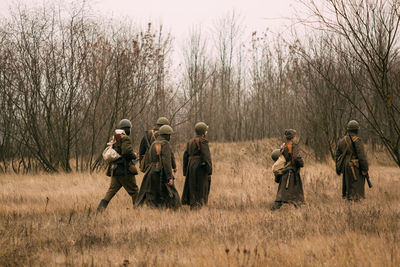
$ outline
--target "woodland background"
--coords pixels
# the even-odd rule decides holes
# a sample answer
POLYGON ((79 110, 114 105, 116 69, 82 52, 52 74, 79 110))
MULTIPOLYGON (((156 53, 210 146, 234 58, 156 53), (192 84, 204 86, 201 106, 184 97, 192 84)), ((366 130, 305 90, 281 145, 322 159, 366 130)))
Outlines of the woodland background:
POLYGON ((217 21, 210 37, 201 27, 194 27, 183 49, 184 63, 178 66, 174 62, 174 36, 164 30, 163 26, 150 23, 144 28, 136 26, 132 21, 121 22, 93 16, 86 1, 68 6, 48 5, 34 9, 15 8, 10 16, 0 20, 0 172, 6 173, 93 171, 102 167, 101 152, 119 120, 126 117, 133 122, 133 139, 136 145, 146 129, 150 128, 159 116, 169 117, 176 132, 174 142, 183 142, 193 134, 193 125, 198 121, 204 121, 210 125, 209 137, 212 142, 231 142, 280 137, 285 128, 297 128, 302 143, 310 147, 317 160, 324 161, 333 157, 337 141, 345 132, 345 125, 351 119, 357 119, 362 125, 361 134, 364 141, 371 144, 373 152, 383 147, 390 160, 400 166, 400 67, 399 47, 400 0, 324 0, 324 13, 314 1, 303 1, 309 13, 308 19, 294 21, 308 30, 300 36, 294 30, 290 36, 273 36, 267 31, 244 36, 239 14, 232 12, 217 21))

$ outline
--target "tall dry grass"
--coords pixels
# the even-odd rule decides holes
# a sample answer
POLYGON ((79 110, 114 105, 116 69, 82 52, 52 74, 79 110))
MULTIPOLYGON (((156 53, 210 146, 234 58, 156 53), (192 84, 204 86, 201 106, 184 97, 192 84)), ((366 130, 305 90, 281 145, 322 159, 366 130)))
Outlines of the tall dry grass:
MULTIPOLYGON (((109 178, 102 174, 69 174, 30 176, 9 175, 0 177, 0 266, 42 265, 59 266, 116 266, 120 265, 147 266, 272 266, 278 265, 313 266, 400 266, 400 171, 398 167, 373 165, 370 173, 374 186, 372 190, 367 189, 367 199, 358 203, 349 203, 341 199, 341 179, 336 176, 332 165, 313 163, 309 152, 305 151, 306 165, 302 173, 307 204, 297 209, 291 206, 284 206, 280 211, 272 212, 268 210, 274 199, 277 188, 271 173, 270 151, 280 143, 276 140, 269 141, 228 144, 212 144, 211 148, 214 161, 214 171, 209 206, 198 211, 191 211, 185 208, 178 211, 160 210, 148 208, 133 209, 128 195, 123 189, 118 193, 104 213, 96 215, 95 208, 107 189, 109 178)), ((176 181, 177 188, 181 193, 184 181, 180 171, 176 181)), ((140 186, 141 176, 137 179, 140 186)), ((182 154, 176 153, 180 159, 182 154)))

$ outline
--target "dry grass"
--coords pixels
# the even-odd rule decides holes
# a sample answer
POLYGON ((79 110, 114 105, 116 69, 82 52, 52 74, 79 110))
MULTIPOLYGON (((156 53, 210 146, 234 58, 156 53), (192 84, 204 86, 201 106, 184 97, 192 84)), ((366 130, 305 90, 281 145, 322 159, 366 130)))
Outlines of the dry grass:
MULTIPOLYGON (((95 215, 94 210, 107 189, 109 180, 104 174, 86 174, 23 176, 0 176, 0 266, 31 265, 90 266, 94 265, 171 266, 271 266, 282 265, 307 266, 400 266, 400 170, 396 167, 374 165, 370 174, 375 187, 367 191, 367 199, 359 203, 347 203, 341 199, 340 179, 335 174, 332 166, 311 163, 311 159, 306 159, 306 166, 302 173, 307 204, 298 209, 287 205, 277 212, 268 211, 277 190, 270 171, 271 161, 268 156, 271 148, 280 142, 275 140, 267 142, 249 142, 237 144, 212 144, 215 165, 209 207, 193 212, 185 208, 176 212, 144 208, 134 210, 124 189, 120 191, 103 214, 95 215)), ((176 182, 178 191, 182 192, 183 178, 180 172, 176 182)))

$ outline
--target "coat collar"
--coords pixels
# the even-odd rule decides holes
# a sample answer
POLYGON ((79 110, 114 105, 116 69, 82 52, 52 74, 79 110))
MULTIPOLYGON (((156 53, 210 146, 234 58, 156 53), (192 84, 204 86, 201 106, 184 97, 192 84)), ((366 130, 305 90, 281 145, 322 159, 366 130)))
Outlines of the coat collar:
POLYGON ((195 138, 204 139, 206 139, 206 137, 202 135, 196 135, 195 138))
POLYGON ((157 141, 163 141, 164 140, 168 141, 164 136, 160 135, 159 134, 156 138, 157 141))

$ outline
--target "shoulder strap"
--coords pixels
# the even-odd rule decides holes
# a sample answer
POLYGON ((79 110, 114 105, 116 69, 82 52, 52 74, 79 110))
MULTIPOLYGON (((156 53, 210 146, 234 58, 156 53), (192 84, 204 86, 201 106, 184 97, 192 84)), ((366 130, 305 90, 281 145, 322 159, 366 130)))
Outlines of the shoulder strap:
POLYGON ((157 142, 156 142, 154 143, 153 143, 155 147, 156 153, 158 155, 159 161, 160 166, 162 166, 161 153, 162 144, 157 142))
POLYGON ((151 140, 150 138, 151 141, 155 140, 155 135, 157 131, 156 132, 153 128, 153 130, 151 130, 152 135, 151 136, 151 140))
POLYGON ((294 162, 293 146, 293 143, 289 141, 285 143, 284 144, 284 148, 286 147, 288 150, 288 152, 291 158, 290 163, 293 164, 294 162))
POLYGON ((194 141, 199 151, 200 151, 200 143, 199 138, 194 138, 194 141))
POLYGON ((121 147, 122 143, 122 135, 120 134, 114 134, 114 136, 115 142, 118 147, 121 147))
POLYGON ((154 143, 157 155, 160 156, 161 154, 161 143, 154 143))
POLYGON ((350 146, 347 140, 347 139, 345 135, 344 140, 346 144, 345 150, 342 152, 343 156, 345 156, 350 146))
MULTIPOLYGON (((352 137, 349 135, 349 137, 351 141, 354 152, 354 153, 358 160, 358 155, 355 144, 352 137)), ((357 138, 356 140, 358 140, 357 138)))

